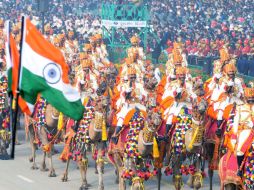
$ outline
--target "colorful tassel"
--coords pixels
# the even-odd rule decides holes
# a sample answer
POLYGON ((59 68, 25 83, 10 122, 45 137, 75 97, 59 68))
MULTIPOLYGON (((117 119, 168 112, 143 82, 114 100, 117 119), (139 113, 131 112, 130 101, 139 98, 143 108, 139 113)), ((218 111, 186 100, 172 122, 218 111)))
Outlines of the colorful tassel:
POLYGON ((160 155, 159 154, 158 144, 156 139, 154 136, 153 141, 153 157, 155 158, 159 158, 160 155))
POLYGON ((63 114, 64 113, 60 112, 58 120, 58 126, 57 127, 58 131, 62 130, 63 126, 63 114))
POLYGON ((105 119, 104 118, 102 125, 102 141, 107 141, 107 132, 105 119))

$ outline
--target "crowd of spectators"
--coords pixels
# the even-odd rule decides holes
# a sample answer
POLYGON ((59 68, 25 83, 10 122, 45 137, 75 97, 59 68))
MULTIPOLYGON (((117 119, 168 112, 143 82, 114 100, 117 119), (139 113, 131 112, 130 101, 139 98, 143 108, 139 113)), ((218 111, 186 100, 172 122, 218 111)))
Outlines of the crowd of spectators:
MULTIPOLYGON (((158 35, 161 40, 161 45, 170 52, 172 48, 172 42, 177 39, 181 39, 181 41, 185 43, 186 51, 189 55, 194 55, 201 60, 209 62, 208 65, 211 65, 211 61, 218 56, 218 49, 224 44, 228 44, 231 53, 235 55, 239 71, 244 74, 254 76, 254 60, 253 56, 254 50, 254 1, 250 0, 223 0, 219 1, 215 0, 200 0, 190 1, 184 0, 180 1, 170 0, 155 1, 147 2, 151 8, 152 24, 158 35)), ((196 59, 192 59, 191 64, 203 64, 205 63, 196 59)), ((155 52, 153 58, 158 59, 158 52, 155 52)), ((211 68, 208 68, 208 72, 210 72, 211 68)))
MULTIPOLYGON (((254 52, 254 0, 219 0, 158 0, 50 0, 49 7, 45 15, 45 23, 50 23, 52 30, 54 34, 74 30, 77 38, 81 44, 85 43, 92 33, 101 33, 101 23, 100 12, 102 3, 116 3, 120 4, 134 2, 140 5, 147 5, 150 11, 150 22, 151 30, 158 38, 151 37, 148 41, 147 51, 151 53, 156 63, 163 50, 168 53, 171 51, 173 42, 177 40, 185 44, 185 50, 187 54, 196 57, 196 59, 190 59, 191 64, 211 65, 212 60, 218 56, 218 49, 227 43, 231 53, 235 55, 240 72, 246 75, 254 76, 254 60, 253 56, 254 52)), ((0 0, 0 18, 7 19, 12 19, 15 23, 21 15, 28 15, 36 25, 41 26, 41 14, 38 10, 36 0, 0 0)), ((129 36, 136 32, 135 30, 121 29, 116 32, 116 38, 122 34, 129 36)), ((212 70, 208 67, 208 73, 212 70)))

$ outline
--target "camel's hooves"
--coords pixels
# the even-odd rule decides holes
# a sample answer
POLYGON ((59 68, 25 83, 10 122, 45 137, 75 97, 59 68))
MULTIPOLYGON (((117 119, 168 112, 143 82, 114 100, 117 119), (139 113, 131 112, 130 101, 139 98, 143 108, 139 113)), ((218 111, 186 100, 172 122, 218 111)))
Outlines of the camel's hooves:
POLYGON ((67 182, 68 181, 68 177, 66 176, 64 176, 61 178, 62 182, 67 182))
POLYGON ((193 177, 190 177, 187 182, 187 185, 191 188, 195 187, 193 185, 193 177))
POLYGON ((199 190, 202 186, 202 184, 197 184, 196 185, 195 184, 193 188, 195 189, 193 190, 199 190))
POLYGON ((98 190, 104 190, 104 186, 100 186, 99 185, 98 190))
POLYGON ((201 181, 197 181, 196 183, 195 181, 193 185, 195 190, 197 190, 201 188, 202 186, 202 182, 201 181))
POLYGON ((47 168, 40 168, 40 171, 45 172, 49 171, 49 169, 47 168))
POLYGON ((53 171, 51 171, 49 175, 49 177, 56 177, 56 173, 53 171))
POLYGON ((34 165, 30 168, 33 170, 38 170, 39 168, 35 165, 34 165))
POLYGON ((83 185, 78 189, 81 190, 88 190, 90 186, 91 188, 91 185, 89 184, 85 184, 87 185, 83 185))
POLYGON ((33 157, 30 157, 29 160, 29 162, 33 162, 33 157))

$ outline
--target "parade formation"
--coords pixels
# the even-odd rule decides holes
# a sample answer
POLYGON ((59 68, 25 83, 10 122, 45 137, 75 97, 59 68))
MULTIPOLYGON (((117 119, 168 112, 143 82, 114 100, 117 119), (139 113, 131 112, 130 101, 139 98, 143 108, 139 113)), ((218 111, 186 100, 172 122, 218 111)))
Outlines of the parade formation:
MULTIPOLYGON (((9 34, 4 20, 0 19, 0 78, 0 154, 7 154, 13 130, 11 122, 15 106, 12 105, 17 97, 12 89, 14 84, 14 68, 12 72, 12 77, 7 73, 9 50, 14 65, 14 53, 10 50, 13 44, 8 47, 7 39, 14 39, 17 50, 23 49, 20 54, 22 61, 20 95, 28 104, 30 100, 25 93, 29 90, 39 92, 34 101, 33 109, 24 113, 24 129, 29 136, 32 152, 30 159, 34 170, 38 169, 36 162, 36 150, 39 146, 43 152, 43 159, 40 166, 42 170, 46 170, 46 159, 50 159, 49 172, 49 177, 56 177, 56 172, 53 165, 55 149, 53 145, 63 143, 64 147, 58 159, 66 163, 66 169, 62 176, 62 181, 67 183, 70 160, 76 161, 80 171, 81 184, 80 190, 90 189, 87 177, 88 155, 92 155, 98 177, 98 190, 108 189, 103 183, 104 165, 107 159, 114 167, 116 175, 112 183, 119 183, 119 190, 125 190, 131 183, 131 189, 140 190, 145 189, 144 181, 157 177, 159 190, 162 175, 171 175, 175 189, 180 190, 183 186, 182 175, 189 175, 187 185, 194 189, 202 189, 203 180, 206 176, 205 170, 208 166, 209 188, 213 190, 213 171, 218 170, 221 185, 221 189, 239 189, 250 190, 254 189, 254 81, 246 81, 238 75, 235 53, 230 51, 228 39, 220 40, 216 46, 219 52, 219 58, 213 61, 212 75, 205 82, 200 75, 194 77, 190 67, 188 54, 194 49, 187 49, 195 44, 188 41, 184 41, 180 38, 168 42, 169 46, 167 60, 163 65, 153 64, 143 46, 139 35, 135 34, 129 39, 131 46, 126 48, 124 57, 120 63, 114 63, 110 61, 108 48, 101 32, 96 32, 89 37, 89 41, 80 44, 73 30, 52 35, 53 29, 48 22, 44 27, 44 35, 38 32, 29 20, 24 25, 21 21, 11 24, 11 30, 9 34), (26 69, 33 73, 39 72, 40 66, 30 67, 28 63, 34 64, 35 59, 24 58, 25 53, 29 50, 28 46, 38 54, 38 60, 50 60, 55 67, 50 67, 45 76, 47 64, 40 79, 45 77, 48 88, 55 88, 64 94, 58 96, 58 92, 51 93, 43 89, 44 82, 36 84, 36 80, 28 82, 23 77, 33 78, 27 75, 26 69), (77 101, 71 91, 71 87, 78 93, 82 106, 82 119, 77 119, 80 112, 77 103, 73 112, 67 107, 77 101), (61 54, 64 59, 53 59, 55 55, 46 55, 50 50, 61 54), (35 40, 40 46, 45 38, 45 50, 37 48, 35 40), (68 100, 68 104, 61 102, 62 95, 68 100), (60 78, 56 80, 59 71, 52 69, 59 68, 60 78), (22 34, 23 27, 27 27, 25 34, 22 34), (14 101, 10 100, 10 94, 13 94, 14 101), (32 39, 32 34, 39 37, 32 39), (33 90, 29 89, 30 83, 33 90)), ((211 42, 203 38, 204 48, 211 42)), ((21 101, 16 99, 22 111, 21 101)), ((31 53, 31 57, 36 55, 31 53)))

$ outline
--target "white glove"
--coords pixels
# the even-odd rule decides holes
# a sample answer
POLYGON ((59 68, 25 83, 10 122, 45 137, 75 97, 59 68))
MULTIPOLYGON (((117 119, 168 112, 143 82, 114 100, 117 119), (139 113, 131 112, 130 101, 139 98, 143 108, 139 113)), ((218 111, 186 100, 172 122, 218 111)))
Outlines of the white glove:
POLYGON ((85 81, 84 80, 80 80, 80 84, 83 84, 81 85, 85 84, 85 81))
POLYGON ((143 98, 142 94, 139 95, 139 100, 141 101, 143 98))
POLYGON ((178 88, 176 91, 177 93, 181 93, 182 92, 182 88, 178 88))
POLYGON ((219 79, 220 77, 221 79, 222 75, 221 73, 217 73, 213 76, 215 76, 215 78, 219 79))
POLYGON ((229 86, 234 86, 234 82, 232 81, 230 81, 226 84, 229 86))
POLYGON ((92 93, 93 91, 93 89, 89 88, 87 91, 87 92, 92 93))
POLYGON ((126 89, 127 94, 128 93, 132 91, 132 87, 131 89, 130 87, 126 89))

